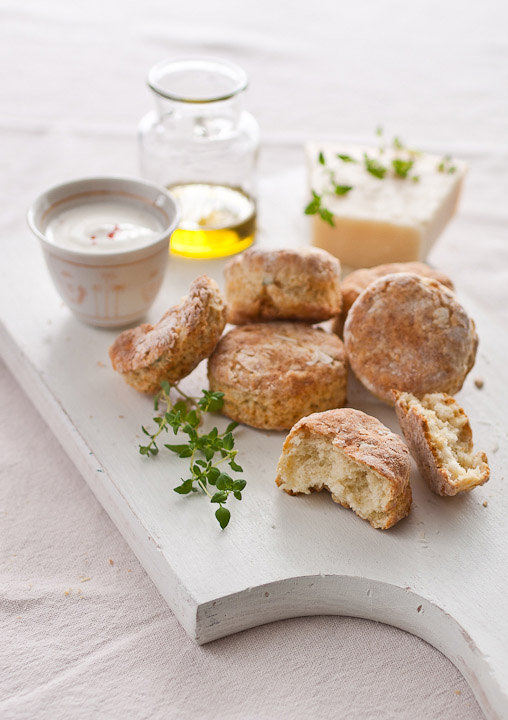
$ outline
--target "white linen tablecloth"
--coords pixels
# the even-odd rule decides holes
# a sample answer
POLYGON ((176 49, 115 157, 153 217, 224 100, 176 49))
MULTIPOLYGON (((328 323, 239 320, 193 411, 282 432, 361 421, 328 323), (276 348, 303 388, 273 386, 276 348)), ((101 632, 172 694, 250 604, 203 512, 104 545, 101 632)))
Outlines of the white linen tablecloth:
MULTIPOLYGON (((19 1, 0 1, 0 58, 2 65, 0 104, 2 235, 27 232, 23 215, 34 196, 50 184, 82 174, 136 173, 135 131, 138 119, 152 104, 144 83, 148 67, 165 56, 189 53, 220 55, 243 64, 252 79, 248 102, 263 130, 262 172, 272 174, 300 164, 303 139, 345 137, 368 139, 377 124, 421 147, 460 154, 472 165, 460 213, 432 255, 433 262, 451 274, 463 292, 487 309, 506 328, 508 317, 508 201, 508 42, 506 5, 490 0, 472 5, 455 0, 292 3, 276 0, 177 3, 159 0, 19 1)), ((0 719, 163 718, 480 718, 481 712, 462 676, 446 658, 418 638, 381 624, 346 618, 304 618, 275 623, 198 648, 189 640, 131 552, 47 427, 8 371, 0 365, 0 719)))

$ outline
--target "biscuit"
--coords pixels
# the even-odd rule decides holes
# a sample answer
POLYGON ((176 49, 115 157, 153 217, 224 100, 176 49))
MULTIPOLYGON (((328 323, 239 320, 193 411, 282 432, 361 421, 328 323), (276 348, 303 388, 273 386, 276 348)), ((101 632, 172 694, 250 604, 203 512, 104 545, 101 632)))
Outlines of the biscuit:
POLYGON ((350 365, 361 383, 375 395, 389 404, 393 404, 392 389, 411 392, 418 396, 435 392, 457 393, 474 363, 478 342, 474 324, 450 290, 435 280, 405 273, 384 276, 367 287, 353 304, 346 320, 344 331, 344 339, 350 365))
POLYGON ((435 494, 443 496, 451 496, 464 491, 468 491, 488 481, 490 473, 487 456, 483 451, 473 453, 472 432, 467 415, 454 399, 445 393, 436 393, 424 395, 420 400, 411 393, 394 391, 396 413, 402 430, 421 474, 435 494))
POLYGON ((225 291, 228 308, 228 322, 239 325, 255 322, 263 322, 275 320, 292 320, 316 323, 329 319, 340 312, 342 300, 340 288, 340 262, 327 252, 314 248, 302 248, 290 250, 249 250, 229 261, 224 270, 226 284, 225 291))
POLYGON ((144 324, 121 333, 110 348, 109 354, 114 370, 118 371, 128 383, 140 392, 155 393, 159 390, 161 381, 174 383, 186 376, 198 365, 201 360, 209 356, 220 338, 226 322, 226 309, 223 297, 216 283, 204 274, 191 283, 189 293, 180 303, 169 310, 156 325, 144 324))
POLYGON ((408 449, 400 437, 393 433, 377 419, 355 409, 345 408, 310 415, 302 419, 294 426, 286 439, 277 469, 276 484, 290 494, 308 493, 325 488, 330 491, 333 500, 344 507, 352 509, 358 516, 368 521, 374 528, 383 529, 390 528, 409 513, 412 497, 409 480, 410 472, 410 461, 408 449))
POLYGON ((445 274, 421 262, 406 262, 402 263, 390 263, 368 268, 362 268, 351 273, 341 282, 342 304, 341 314, 335 317, 332 330, 342 337, 345 320, 352 305, 357 298, 372 282, 385 275, 406 272, 434 279, 454 291, 454 285, 451 279, 445 274))
POLYGON ((232 330, 221 339, 208 362, 208 373, 210 390, 224 393, 223 413, 232 419, 257 428, 276 430, 289 429, 300 418, 313 412, 342 406, 346 401, 347 379, 347 363, 343 344, 335 335, 302 323, 281 322, 240 326, 232 330))

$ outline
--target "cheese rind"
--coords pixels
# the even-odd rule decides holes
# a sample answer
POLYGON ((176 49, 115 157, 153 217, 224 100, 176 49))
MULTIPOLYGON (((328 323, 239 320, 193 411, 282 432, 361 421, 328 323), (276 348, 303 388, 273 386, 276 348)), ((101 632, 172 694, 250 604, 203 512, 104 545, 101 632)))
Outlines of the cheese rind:
POLYGON ((414 158, 414 164, 406 180, 393 175, 391 163, 394 158, 407 158, 407 154, 388 148, 381 154, 377 148, 337 143, 310 143, 306 146, 310 189, 323 196, 323 205, 333 213, 335 226, 331 227, 317 215, 313 218, 312 243, 338 257, 343 264, 352 268, 367 267, 390 262, 424 261, 431 248, 455 212, 467 167, 464 162, 453 160, 454 173, 439 172, 438 167, 443 158, 435 155, 419 154, 414 158), (363 162, 364 152, 390 169, 382 180, 366 171, 363 162), (352 190, 341 197, 332 193, 329 170, 334 170, 336 184, 353 186, 352 190), (340 153, 358 159, 358 163, 344 162, 336 156, 340 153), (321 151, 326 161, 325 167, 317 160, 321 151), (412 175, 418 175, 418 183, 411 179, 412 175))

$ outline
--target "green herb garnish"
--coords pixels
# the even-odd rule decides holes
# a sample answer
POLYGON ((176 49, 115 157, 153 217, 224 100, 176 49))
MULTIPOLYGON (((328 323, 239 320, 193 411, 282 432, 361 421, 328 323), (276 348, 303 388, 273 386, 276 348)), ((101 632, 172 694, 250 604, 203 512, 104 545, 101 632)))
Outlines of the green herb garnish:
POLYGON ((358 160, 346 154, 336 154, 337 158, 347 163, 358 163, 358 160))
POLYGON ((380 163, 377 159, 369 157, 366 152, 364 154, 364 160, 365 168, 370 174, 379 179, 383 179, 388 169, 380 163))
POLYGON ((335 183, 334 186, 334 191, 335 195, 340 196, 346 195, 349 191, 353 189, 353 186, 344 185, 340 185, 335 183))
POLYGON ((392 166, 394 171, 397 176, 404 179, 407 178, 408 174, 412 169, 414 164, 414 160, 405 160, 398 158, 392 159, 392 166))
POLYGON ((333 213, 324 207, 322 203, 324 199, 319 194, 312 190, 312 199, 305 208, 304 213, 308 215, 313 215, 317 214, 326 222, 332 227, 336 226, 333 219, 333 213))
POLYGON ((452 174, 458 170, 456 166, 452 164, 452 158, 450 155, 446 155, 437 166, 437 170, 442 173, 452 174))
MULTIPOLYGON (((421 155, 420 151, 408 148, 400 138, 396 136, 391 143, 396 156, 392 160, 386 159, 387 165, 383 164, 380 159, 370 156, 366 153, 363 154, 363 166, 367 172, 378 179, 383 180, 386 176, 412 180, 413 184, 420 182, 420 175, 414 172, 417 160, 421 155)), ((328 177, 328 182, 324 184, 321 196, 312 189, 312 198, 303 211, 308 215, 318 215, 332 227, 335 227, 334 217, 332 212, 325 207, 324 200, 327 195, 346 196, 355 186, 337 183, 335 171, 327 165, 324 153, 320 151, 318 155, 318 162, 323 168, 328 177)), ((457 167, 452 162, 451 156, 447 154, 436 167, 439 172, 451 174, 457 171, 457 167)), ((378 126, 374 132, 381 140, 377 151, 380 157, 384 154, 385 150, 383 143, 384 132, 382 126, 378 126)), ((345 163, 360 163, 361 161, 350 155, 346 154, 336 153, 334 157, 345 163)))
POLYGON ((154 410, 160 413, 152 419, 159 428, 152 434, 143 426, 141 431, 151 439, 147 446, 139 445, 139 453, 148 457, 157 455, 159 451, 157 444, 158 437, 171 428, 175 436, 180 433, 186 436, 185 441, 179 444, 164 444, 167 449, 182 458, 189 458, 190 477, 181 480, 181 484, 173 489, 181 495, 200 491, 207 495, 211 502, 220 505, 214 514, 222 529, 228 525, 231 515, 229 509, 225 505, 231 493, 238 500, 242 500, 242 492, 246 485, 245 479, 234 479, 217 466, 226 463, 233 472, 243 472, 242 467, 236 463, 237 450, 234 449, 233 431, 238 426, 238 422, 231 422, 223 433, 219 433, 215 426, 209 433, 200 433, 198 429, 206 413, 220 411, 223 405, 223 393, 202 390, 202 395, 198 398, 188 396, 175 384, 162 382, 160 392, 154 397, 154 410), (170 395, 172 389, 176 390, 181 398, 173 404, 170 395))

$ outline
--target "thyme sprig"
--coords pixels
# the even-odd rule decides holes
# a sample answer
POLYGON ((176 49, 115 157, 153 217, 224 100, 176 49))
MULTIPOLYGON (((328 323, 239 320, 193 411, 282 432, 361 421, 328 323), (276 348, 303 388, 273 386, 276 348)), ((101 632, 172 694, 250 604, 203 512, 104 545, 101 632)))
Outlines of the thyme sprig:
MULTIPOLYGON (((319 215, 323 221, 327 222, 331 227, 335 226, 333 214, 324 204, 326 195, 345 196, 354 188, 351 185, 341 184, 336 181, 335 171, 327 166, 324 154, 321 150, 318 155, 318 162, 325 170, 328 176, 329 185, 324 190, 322 194, 317 193, 315 190, 311 190, 312 194, 312 198, 304 209, 304 213, 308 215, 319 215)), ((344 155, 339 157, 345 162, 354 162, 354 160, 344 155)))
MULTIPOLYGON (((408 159, 394 158, 392 161, 392 166, 394 171, 397 176, 403 179, 407 178, 408 174, 412 170, 414 163, 414 159, 408 159)), ((413 182, 415 176, 412 176, 413 182)))
POLYGON ((437 171, 441 173, 453 174, 458 169, 453 163, 452 157, 449 155, 445 155, 437 166, 437 171))
POLYGON ((231 422, 223 433, 219 433, 217 426, 207 433, 200 432, 199 428, 206 413, 220 411, 223 405, 223 393, 204 390, 199 398, 192 397, 184 393, 177 384, 162 382, 160 392, 154 397, 154 410, 159 413, 152 419, 158 428, 152 433, 142 425, 142 431, 149 439, 148 445, 139 445, 139 454, 149 457, 156 456, 159 452, 157 441, 162 434, 172 430, 174 435, 180 434, 187 436, 184 442, 177 444, 164 444, 165 448, 183 458, 189 458, 190 477, 181 478, 181 484, 174 488, 175 492, 182 495, 201 491, 209 498, 210 502, 219 505, 214 515, 223 530, 228 524, 231 517, 230 511, 225 505, 231 493, 237 500, 242 500, 242 492, 246 485, 245 479, 235 479, 218 466, 226 463, 233 472, 239 473, 244 471, 236 461, 237 450, 234 449, 235 442, 233 431, 238 426, 238 422, 231 422), (171 399, 171 390, 175 390, 181 397, 174 404, 171 399))
MULTIPOLYGON (((364 152, 361 160, 348 154, 335 153, 335 157, 343 163, 352 163, 362 165, 365 171, 380 181, 390 178, 395 178, 399 180, 409 180, 414 183, 420 183, 420 175, 414 172, 417 161, 421 155, 420 151, 407 147, 399 137, 394 137, 391 144, 394 155, 391 160, 385 164, 377 157, 364 152)), ((328 183, 325 183, 321 194, 312 189, 312 198, 304 209, 306 215, 318 215, 331 226, 335 226, 333 213, 326 206, 326 198, 333 195, 338 196, 344 196, 354 189, 353 185, 340 184, 336 182, 335 170, 328 166, 324 152, 320 151, 317 159, 328 179, 328 183)), ((450 155, 445 155, 435 169, 440 173, 453 174, 457 169, 450 155)), ((382 126, 378 126, 374 132, 379 140, 377 152, 380 158, 385 154, 386 144, 382 126)))
POLYGON ((375 158, 371 157, 366 153, 363 154, 365 168, 370 174, 379 179, 383 179, 387 171, 387 168, 375 158))
POLYGON ((312 198, 303 211, 307 215, 313 215, 318 214, 322 220, 328 223, 333 228, 335 225, 332 212, 323 205, 323 196, 312 190, 312 198))

